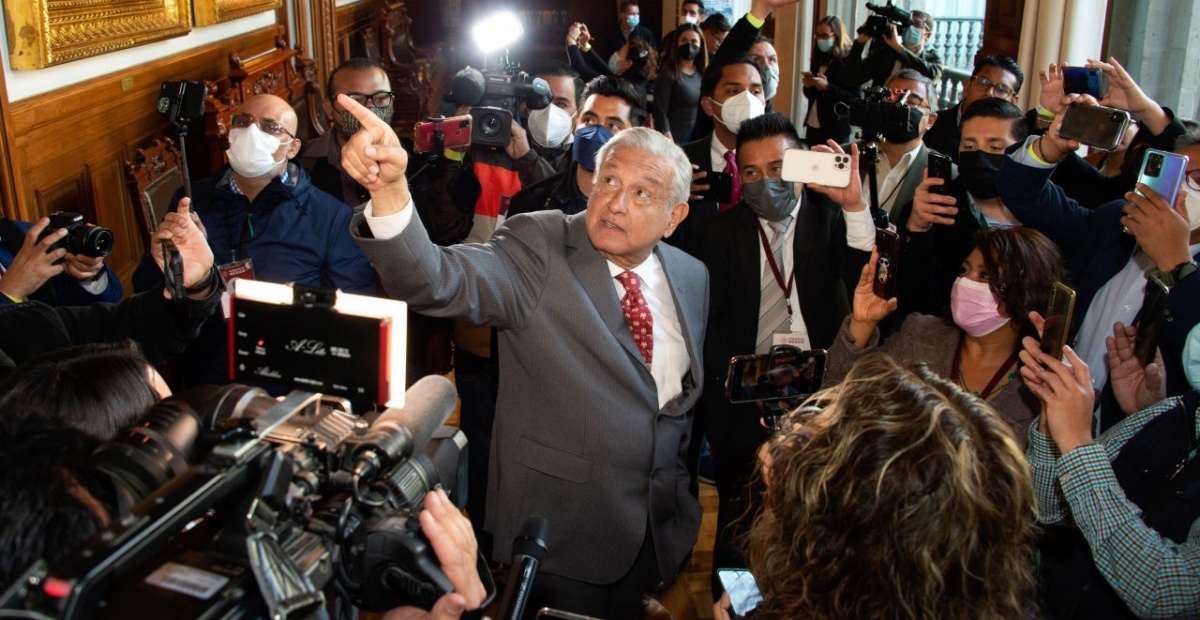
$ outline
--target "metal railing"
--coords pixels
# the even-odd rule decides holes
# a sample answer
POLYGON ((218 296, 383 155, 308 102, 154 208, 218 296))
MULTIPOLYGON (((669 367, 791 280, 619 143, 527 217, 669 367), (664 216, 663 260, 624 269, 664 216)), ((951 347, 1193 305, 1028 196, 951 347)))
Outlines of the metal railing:
POLYGON ((937 110, 949 108, 961 100, 963 91, 970 79, 971 71, 953 67, 946 65, 939 81, 934 87, 937 95, 937 110))
POLYGON ((939 55, 946 67, 964 68, 968 70, 973 66, 975 55, 982 45, 984 18, 938 18, 935 23, 935 32, 927 44, 939 55))

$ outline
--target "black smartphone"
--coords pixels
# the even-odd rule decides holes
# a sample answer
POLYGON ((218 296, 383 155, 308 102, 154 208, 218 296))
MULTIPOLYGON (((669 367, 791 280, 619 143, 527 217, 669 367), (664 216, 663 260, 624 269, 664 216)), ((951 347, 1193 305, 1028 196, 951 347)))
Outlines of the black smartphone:
POLYGON ((1166 314, 1169 289, 1160 279, 1148 274, 1146 288, 1143 303, 1138 317, 1136 338, 1134 346, 1134 355, 1144 365, 1154 363, 1163 321, 1166 314))
POLYGON ((1118 148, 1131 120, 1129 113, 1125 111, 1103 106, 1096 106, 1072 103, 1065 110, 1059 132, 1060 137, 1076 141, 1086 145, 1108 151, 1114 151, 1118 148))
POLYGON ((882 299, 889 300, 896 296, 900 246, 900 236, 892 229, 876 228, 876 247, 878 251, 878 255, 873 286, 874 293, 882 299))
POLYGON ((931 186, 929 192, 942 195, 952 195, 953 193, 951 185, 952 181, 953 167, 953 160, 948 156, 929 149, 927 159, 927 176, 930 178, 939 178, 944 180, 943 185, 931 186))
POLYGON ((802 398, 819 391, 826 365, 826 351, 821 349, 804 351, 792 346, 778 345, 767 354, 735 356, 729 362, 726 390, 731 403, 762 402, 802 398))
POLYGON ((1040 343, 1040 347, 1043 352, 1061 361, 1063 347, 1066 345, 1071 323, 1076 295, 1075 291, 1061 282, 1055 282, 1052 286, 1051 296, 1047 310, 1044 316, 1045 322, 1040 343))
POLYGON ((715 200, 719 202, 727 202, 731 200, 732 196, 732 181, 733 177, 731 173, 709 171, 705 177, 699 180, 699 183, 708 185, 709 189, 703 194, 706 199, 715 200))
POLYGON ((1102 98, 1103 76, 1102 72, 1099 68, 1071 67, 1062 68, 1063 84, 1063 91, 1067 94, 1086 94, 1098 99, 1102 98))

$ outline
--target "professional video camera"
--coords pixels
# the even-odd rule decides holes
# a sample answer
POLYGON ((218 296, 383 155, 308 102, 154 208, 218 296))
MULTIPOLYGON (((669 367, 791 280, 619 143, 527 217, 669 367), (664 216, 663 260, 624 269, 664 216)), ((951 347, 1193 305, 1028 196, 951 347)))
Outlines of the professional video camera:
POLYGON ((542 109, 551 103, 552 96, 549 86, 544 80, 532 76, 511 64, 500 71, 480 71, 469 66, 458 72, 453 79, 451 92, 447 97, 455 106, 471 106, 472 128, 471 144, 473 148, 488 150, 502 150, 511 138, 511 124, 514 119, 520 121, 521 103, 529 110, 542 109))
POLYGON ((863 141, 871 142, 878 141, 889 135, 916 134, 923 116, 921 110, 907 106, 906 101, 909 91, 882 87, 863 88, 863 98, 849 101, 849 104, 841 103, 835 105, 835 112, 839 117, 846 118, 851 124, 861 128, 863 141))
POLYGON ((866 8, 874 14, 869 16, 863 26, 859 27, 858 32, 879 39, 886 39, 891 37, 891 26, 895 25, 899 32, 913 24, 910 12, 895 6, 892 0, 888 0, 887 4, 882 6, 866 2, 866 8))
MULTIPOLYGON (((352 617, 354 607, 378 611, 402 605, 430 606, 452 588, 416 518, 428 490, 440 485, 461 508, 466 494, 466 440, 460 430, 440 425, 454 407, 454 387, 443 377, 426 377, 408 390, 404 408, 386 410, 371 424, 346 412, 344 400, 296 390, 277 401, 259 389, 241 385, 201 388, 161 402, 124 436, 99 450, 85 482, 114 517, 110 526, 70 557, 52 566, 37 561, 0 599, 2 609, 20 609, 25 617, 80 618, 147 618, 352 617)), ((481 560, 481 579, 490 584, 486 566, 481 560)))

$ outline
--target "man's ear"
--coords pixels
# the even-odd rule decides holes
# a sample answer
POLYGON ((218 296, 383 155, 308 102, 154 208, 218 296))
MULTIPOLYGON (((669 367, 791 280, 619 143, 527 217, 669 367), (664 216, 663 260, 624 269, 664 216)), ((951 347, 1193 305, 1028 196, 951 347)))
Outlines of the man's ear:
POLYGON ((674 206, 670 215, 670 222, 663 234, 663 238, 670 237, 674 232, 678 226, 687 216, 689 212, 689 205, 685 202, 674 206))
POLYGON ((300 150, 301 144, 302 141, 298 138, 294 138, 289 146, 286 159, 290 160, 296 157, 300 150))
POLYGON ((327 120, 328 118, 332 123, 334 120, 334 115, 335 111, 331 101, 328 97, 321 100, 324 114, 327 120))
POLYGON ((937 120, 938 114, 937 112, 932 112, 927 114, 924 122, 926 122, 927 126, 926 128, 927 130, 931 128, 937 120))
POLYGON ((712 107, 712 98, 707 96, 701 95, 701 107, 704 112, 710 117, 715 117, 714 114, 715 114, 712 107))

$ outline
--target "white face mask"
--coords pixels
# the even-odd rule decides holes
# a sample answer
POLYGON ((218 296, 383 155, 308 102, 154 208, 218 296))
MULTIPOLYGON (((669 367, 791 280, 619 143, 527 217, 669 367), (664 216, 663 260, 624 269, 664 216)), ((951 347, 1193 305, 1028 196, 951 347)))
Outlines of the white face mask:
POLYGON ((226 152, 231 166, 236 173, 246 178, 259 178, 271 173, 285 160, 274 160, 274 154, 282 144, 281 140, 264 132, 255 124, 251 124, 248 128, 232 128, 229 133, 230 147, 226 152))
POLYGON ((528 116, 528 129, 530 136, 538 145, 549 148, 555 148, 561 146, 571 134, 572 117, 563 109, 555 105, 549 105, 544 108, 530 112, 528 116))
POLYGON ((1200 193, 1194 190, 1189 187, 1185 187, 1186 196, 1185 197, 1185 205, 1190 229, 1193 230, 1200 228, 1200 193))
POLYGON ((678 21, 678 25, 683 25, 687 24, 698 25, 699 23, 699 17, 692 15, 685 15, 679 17, 678 21))
POLYGON ((766 76, 764 82, 764 99, 771 100, 776 96, 778 88, 780 75, 779 67, 776 65, 768 65, 766 68, 766 76))
POLYGON ((735 135, 743 122, 761 115, 765 112, 765 103, 747 89, 727 99, 723 104, 711 100, 720 108, 721 112, 719 116, 715 115, 714 118, 719 121, 730 131, 735 135))

